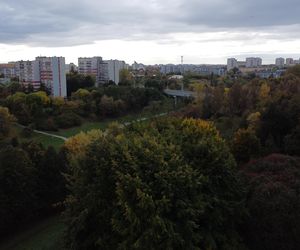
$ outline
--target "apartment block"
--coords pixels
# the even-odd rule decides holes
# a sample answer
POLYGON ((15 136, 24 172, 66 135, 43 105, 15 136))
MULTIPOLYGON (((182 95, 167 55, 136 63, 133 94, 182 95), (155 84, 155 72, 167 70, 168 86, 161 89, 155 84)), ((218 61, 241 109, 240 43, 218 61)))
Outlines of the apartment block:
POLYGON ((2 77, 5 78, 11 78, 16 77, 15 63, 6 63, 4 64, 0 64, 0 75, 4 76, 2 77))
POLYGON ((101 59, 103 58, 98 56, 96 57, 86 57, 78 58, 78 72, 81 74, 94 76, 96 80, 96 86, 98 86, 109 81, 108 74, 108 65, 101 59))
POLYGON ((238 68, 238 63, 237 59, 233 58, 228 58, 227 61, 227 71, 228 71, 234 68, 238 68))
POLYGON ((246 68, 251 68, 260 67, 262 64, 262 59, 258 57, 248 57, 250 58, 246 58, 246 68))
POLYGON ((292 58, 286 58, 286 66, 290 66, 294 65, 294 59, 292 58))
POLYGON ((40 86, 40 77, 39 62, 37 61, 18 61, 17 63, 16 61, 15 68, 16 74, 19 79, 19 82, 26 85, 30 84, 33 85, 34 89, 38 89, 40 86))
POLYGON ((108 73, 108 79, 116 83, 117 84, 119 84, 120 80, 120 71, 126 68, 126 63, 124 61, 114 60, 106 60, 105 63, 107 63, 108 73))
POLYGON ((63 57, 36 57, 36 62, 38 62, 39 68, 40 78, 40 82, 50 89, 53 96, 58 96, 63 97, 67 96, 66 82, 65 65, 65 58, 63 57))
POLYGON ((276 58, 275 63, 276 66, 280 68, 283 68, 285 63, 285 59, 281 57, 280 58, 276 58))
POLYGON ((86 58, 79 58, 78 61, 78 71, 80 74, 89 75, 93 75, 96 79, 96 86, 106 83, 111 80, 117 84, 120 82, 120 72, 121 70, 126 68, 126 64, 124 61, 114 60, 107 60, 103 61, 101 57, 92 57, 88 58, 84 57, 86 58))

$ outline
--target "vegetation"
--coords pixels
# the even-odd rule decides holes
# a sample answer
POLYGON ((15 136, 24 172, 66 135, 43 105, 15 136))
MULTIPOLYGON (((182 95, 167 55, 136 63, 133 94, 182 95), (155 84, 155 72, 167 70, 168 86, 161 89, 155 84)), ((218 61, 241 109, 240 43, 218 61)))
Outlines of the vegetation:
POLYGON ((259 250, 266 249, 281 250, 279 249, 295 250, 299 248, 300 220, 300 158, 276 154, 272 154, 264 158, 252 161, 242 168, 241 173, 245 180, 245 185, 248 191, 247 200, 247 206, 249 215, 243 227, 244 238, 249 248, 259 250))
POLYGON ((240 192, 241 188, 235 174, 235 163, 225 144, 213 126, 204 121, 173 119, 164 120, 160 119, 147 125, 132 126, 123 130, 116 127, 110 129, 104 133, 95 131, 88 134, 81 134, 69 140, 66 145, 72 164, 70 178, 71 194, 67 200, 67 249, 193 249, 198 247, 206 249, 239 249, 239 238, 235 227, 243 211, 240 192))
POLYGON ((134 89, 126 87, 110 87, 97 89, 91 91, 84 89, 79 89, 73 93, 70 101, 57 97, 50 97, 44 92, 40 91, 27 94, 23 92, 17 92, 13 94, 7 95, 3 102, 16 117, 21 124, 42 130, 55 131, 59 129, 63 129, 81 125, 83 119, 100 120, 119 117, 129 112, 139 112, 148 106, 151 107, 156 101, 161 107, 164 100, 164 96, 156 90, 152 89, 144 89, 140 88, 134 89))
POLYGON ((62 244, 68 249, 202 249, 295 250, 299 248, 300 218, 300 160, 300 71, 299 67, 289 68, 281 78, 259 79, 249 75, 244 78, 237 70, 233 70, 224 77, 186 74, 183 80, 185 87, 197 93, 194 101, 179 111, 164 117, 152 116, 165 112, 165 98, 160 91, 165 87, 179 88, 182 83, 153 72, 140 70, 136 72, 124 71, 121 76, 123 86, 91 87, 92 79, 73 73, 69 76, 75 83, 68 99, 50 97, 45 87, 34 93, 32 86, 25 87, 15 82, 7 86, 0 85, 0 239, 17 237, 15 233, 26 229, 26 223, 37 221, 63 211, 65 223, 64 227, 59 220, 35 231, 37 238, 28 236, 28 241, 16 241, 7 249, 61 249, 62 244), (33 128, 52 131, 70 138, 60 147, 63 141, 34 133, 33 128), (16 120, 27 126, 24 130, 13 124, 16 120), (143 122, 129 122, 139 117, 142 112, 143 122), (48 144, 57 143, 56 151, 48 144), (121 123, 107 123, 116 119, 121 123), (143 85, 147 88, 131 88, 143 85), (36 142, 43 142, 46 147, 36 142))

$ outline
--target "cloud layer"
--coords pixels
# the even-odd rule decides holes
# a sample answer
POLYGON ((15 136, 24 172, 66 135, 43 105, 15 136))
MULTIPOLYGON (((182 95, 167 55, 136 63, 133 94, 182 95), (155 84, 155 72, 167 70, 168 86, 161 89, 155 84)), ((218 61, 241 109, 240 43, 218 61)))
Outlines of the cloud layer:
POLYGON ((193 33, 195 41, 231 39, 248 41, 258 39, 265 40, 300 39, 300 17, 299 13, 300 5, 299 0, 288 0, 284 1, 274 0, 254 0, 250 1, 234 0, 150 0, 146 1, 138 0, 111 0, 107 1, 87 0, 83 1, 75 0, 25 0, 12 0, 0 3, 0 44, 24 44, 32 46, 43 46, 47 47, 70 46, 92 43, 96 41, 112 39, 127 40, 154 40, 163 43, 176 43, 185 42, 173 34, 193 33), (219 34, 214 36, 208 36, 212 33, 219 34), (230 32, 229 36, 221 36, 230 32))

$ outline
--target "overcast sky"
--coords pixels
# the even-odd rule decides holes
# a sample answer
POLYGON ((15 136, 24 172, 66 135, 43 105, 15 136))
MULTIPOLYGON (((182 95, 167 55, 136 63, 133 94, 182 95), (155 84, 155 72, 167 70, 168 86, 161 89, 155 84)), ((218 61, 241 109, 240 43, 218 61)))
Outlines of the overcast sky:
POLYGON ((277 56, 300 58, 300 0, 294 0, 185 0, 79 0, 0 0, 0 62, 33 59, 37 55, 55 56, 65 56, 67 62, 73 62, 77 64, 77 58, 81 56, 101 56, 105 59, 122 59, 129 63, 136 61, 148 64, 163 63, 180 63, 180 55, 184 55, 184 63, 225 63, 227 57, 234 56, 241 59, 247 56, 261 56, 264 63, 272 63, 277 56))

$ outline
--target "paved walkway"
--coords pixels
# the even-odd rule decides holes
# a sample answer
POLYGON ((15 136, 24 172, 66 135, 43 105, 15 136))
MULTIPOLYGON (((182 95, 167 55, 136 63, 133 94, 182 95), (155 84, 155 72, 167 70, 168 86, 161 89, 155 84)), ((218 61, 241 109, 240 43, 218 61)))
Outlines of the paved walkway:
MULTIPOLYGON (((125 126, 127 126, 133 123, 134 122, 138 122, 148 120, 152 118, 154 118, 164 116, 168 114, 169 113, 162 113, 149 117, 144 117, 134 120, 130 122, 126 122, 122 124, 125 126)), ((68 138, 66 137, 54 134, 52 134, 48 132, 37 130, 33 130, 33 132, 45 135, 56 138, 60 139, 64 141, 68 140, 68 138)), ((16 125, 23 128, 27 128, 26 126, 16 123, 16 125)))
MULTIPOLYGON (((68 138, 58 135, 49 133, 47 132, 37 130, 33 130, 33 132, 45 135, 56 138, 61 139, 61 140, 66 141, 68 138)), ((27 128, 26 126, 16 123, 16 125, 23 128, 27 128)))

